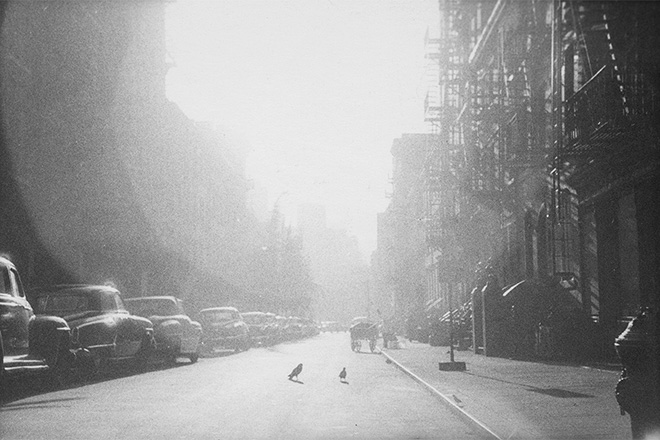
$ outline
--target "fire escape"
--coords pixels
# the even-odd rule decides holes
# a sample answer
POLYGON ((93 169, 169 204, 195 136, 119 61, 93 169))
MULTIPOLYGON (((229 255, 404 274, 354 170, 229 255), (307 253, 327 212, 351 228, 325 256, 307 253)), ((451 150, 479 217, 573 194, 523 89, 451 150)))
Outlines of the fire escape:
POLYGON ((557 147, 560 162, 572 162, 584 167, 590 167, 605 156, 611 155, 624 161, 617 164, 618 172, 613 169, 605 170, 611 178, 619 177, 610 173, 628 174, 631 170, 623 165, 633 165, 633 160, 640 156, 630 156, 633 151, 621 147, 638 128, 651 125, 650 116, 659 109, 658 89, 652 86, 652 65, 645 65, 644 54, 658 48, 648 48, 643 35, 654 35, 654 24, 644 19, 643 6, 621 5, 616 2, 569 1, 560 3, 558 8, 564 19, 559 22, 557 60, 565 69, 563 110, 565 114, 564 135, 557 147), (628 32, 628 28, 633 28, 635 32, 628 32), (564 46, 563 54, 558 50, 564 46))
POLYGON ((519 2, 500 0, 496 2, 484 2, 487 20, 472 46, 464 74, 464 101, 459 120, 465 128, 465 144, 466 170, 463 183, 464 193, 475 213, 471 219, 473 225, 481 223, 485 235, 473 240, 471 253, 480 255, 481 261, 491 256, 496 259, 504 284, 534 276, 539 269, 534 257, 534 241, 543 245, 543 239, 530 236, 536 225, 536 217, 530 214, 543 203, 542 190, 549 186, 545 178, 546 168, 551 151, 547 137, 547 116, 544 80, 550 63, 549 28, 545 22, 543 1, 519 2))
MULTIPOLYGON (((605 224, 616 224, 615 220, 603 218, 603 212, 612 212, 611 216, 617 215, 616 204, 606 208, 598 204, 604 194, 611 194, 613 200, 627 188, 639 187, 656 172, 658 165, 658 121, 652 118, 657 117, 660 103, 657 79, 658 63, 657 46, 659 42, 657 30, 658 5, 653 3, 597 2, 570 0, 554 0, 555 27, 554 32, 554 105, 555 172, 553 176, 554 203, 552 213, 558 225, 565 221, 576 208, 566 201, 564 188, 568 185, 578 190, 580 203, 602 217, 592 222, 602 234, 605 224)), ((640 299, 635 299, 634 287, 630 289, 632 299, 626 300, 620 286, 614 287, 620 280, 616 266, 618 249, 606 239, 597 244, 599 255, 612 255, 612 268, 602 261, 598 262, 598 272, 580 274, 600 281, 600 286, 586 292, 588 302, 595 305, 591 312, 609 317, 630 315, 640 299), (609 301, 608 311, 603 308, 602 297, 609 301)), ((654 197, 647 194, 648 202, 640 202, 638 190, 634 190, 636 214, 630 221, 645 222, 654 215, 652 209, 644 205, 655 204, 654 197)), ((655 226, 644 226, 645 239, 638 239, 640 256, 647 252, 655 232, 655 226)), ((561 243, 555 235, 555 266, 560 266, 562 253, 561 243)), ((657 290, 653 282, 640 281, 640 292, 657 290)))
MULTIPOLYGON (((555 63, 555 130, 556 171, 552 177, 555 200, 553 213, 558 223, 562 222, 573 208, 562 199, 564 181, 579 187, 584 195, 599 192, 599 186, 626 179, 639 172, 640 164, 652 164, 655 157, 652 150, 655 143, 651 115, 657 114, 660 100, 657 88, 652 85, 652 63, 648 63, 644 55, 657 50, 643 35, 654 35, 655 25, 644 15, 644 5, 622 5, 617 2, 562 1, 556 2, 555 63)), ((561 256, 561 248, 555 246, 557 255, 561 256)))
POLYGON ((464 151, 462 128, 457 122, 460 101, 461 83, 460 74, 467 59, 463 47, 460 31, 462 12, 465 7, 461 0, 440 0, 440 31, 439 38, 426 41, 432 48, 430 56, 438 61, 438 84, 427 96, 425 103, 426 121, 431 124, 432 132, 438 134, 437 142, 427 158, 424 171, 425 175, 427 270, 432 299, 439 303, 440 310, 446 310, 451 306, 449 297, 461 279, 463 251, 460 238, 460 219, 462 212, 460 183, 462 170, 464 166, 464 151))
POLYGON ((488 258, 492 250, 490 240, 493 230, 499 229, 499 224, 493 228, 492 216, 486 214, 486 221, 482 216, 484 206, 499 206, 501 174, 498 141, 500 135, 487 138, 481 135, 491 129, 491 122, 484 117, 484 123, 473 114, 497 116, 499 112, 494 96, 500 93, 499 78, 491 72, 478 73, 470 67, 470 55, 497 1, 487 0, 477 2, 460 0, 439 0, 440 32, 438 39, 426 41, 436 49, 431 53, 438 62, 438 85, 426 98, 426 120, 432 124, 432 132, 438 134, 438 143, 427 159, 425 169, 427 211, 426 218, 427 266, 429 271, 431 298, 436 300, 442 310, 460 307, 469 300, 469 286, 477 263, 488 258))

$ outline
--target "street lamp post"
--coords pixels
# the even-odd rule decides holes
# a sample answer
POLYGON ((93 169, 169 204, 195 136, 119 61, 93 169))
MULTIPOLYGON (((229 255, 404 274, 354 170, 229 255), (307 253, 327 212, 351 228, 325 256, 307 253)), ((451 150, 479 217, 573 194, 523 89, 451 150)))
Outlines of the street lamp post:
POLYGON ((452 290, 451 287, 448 293, 449 313, 449 319, 450 323, 449 330, 450 354, 450 362, 453 363, 455 362, 454 353, 454 330, 453 307, 453 297, 452 290))
MULTIPOLYGON (((465 362, 456 362, 454 355, 454 335, 453 302, 453 295, 454 283, 449 283, 449 288, 447 292, 447 301, 449 308, 449 322, 450 362, 439 362, 439 369, 443 371, 466 371, 466 366, 465 362)), ((440 271, 440 265, 437 270, 440 271)), ((437 279, 441 279, 439 275, 437 279)))

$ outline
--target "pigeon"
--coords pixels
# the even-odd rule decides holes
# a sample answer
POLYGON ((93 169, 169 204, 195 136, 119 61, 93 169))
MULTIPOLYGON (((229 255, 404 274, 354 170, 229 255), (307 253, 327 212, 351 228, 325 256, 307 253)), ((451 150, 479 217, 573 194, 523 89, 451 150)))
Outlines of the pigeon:
POLYGON ((347 374, 346 369, 344 366, 342 370, 339 374, 340 381, 345 381, 347 374))
POLYGON ((303 365, 301 362, 297 367, 296 366, 288 376, 289 380, 293 380, 294 376, 298 381, 298 376, 302 371, 303 365))

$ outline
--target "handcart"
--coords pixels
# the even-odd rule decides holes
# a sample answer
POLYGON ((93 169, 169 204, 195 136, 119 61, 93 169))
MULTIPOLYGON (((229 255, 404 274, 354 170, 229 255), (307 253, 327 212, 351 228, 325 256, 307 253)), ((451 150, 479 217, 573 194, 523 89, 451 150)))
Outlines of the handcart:
POLYGON ((352 325, 349 330, 351 339, 351 349, 356 352, 360 352, 362 345, 362 341, 368 341, 371 352, 374 353, 376 346, 376 341, 379 335, 378 324, 370 322, 359 322, 352 325))

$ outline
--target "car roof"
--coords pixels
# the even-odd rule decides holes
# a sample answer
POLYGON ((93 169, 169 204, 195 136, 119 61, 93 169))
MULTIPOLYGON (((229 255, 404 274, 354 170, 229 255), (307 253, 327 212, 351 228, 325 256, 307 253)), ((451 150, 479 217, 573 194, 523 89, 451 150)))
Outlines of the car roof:
POLYGON ((100 292, 121 294, 118 290, 113 287, 105 285, 81 284, 62 284, 60 285, 55 285, 35 288, 31 292, 31 294, 36 296, 48 294, 55 294, 67 292, 82 293, 96 293, 100 292))
POLYGON ((124 301, 137 302, 144 300, 148 301, 155 300, 172 300, 176 301, 179 299, 173 296, 162 295, 160 296, 149 296, 139 297, 125 298, 124 301))
POLYGON ((238 314, 238 310, 234 307, 210 307, 212 308, 207 308, 200 310, 199 314, 200 313, 212 311, 230 311, 237 312, 238 314))
POLYGON ((6 266, 10 267, 15 269, 15 265, 7 258, 2 256, 0 256, 0 264, 6 266))
POLYGON ((263 312, 257 311, 253 311, 249 312, 241 312, 241 315, 255 316, 258 315, 267 315, 263 312))
POLYGON ((352 326, 353 324, 362 323, 373 323, 373 320, 370 319, 365 316, 357 316, 359 317, 354 317, 351 322, 352 326))

